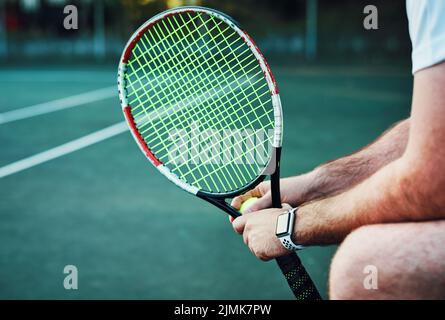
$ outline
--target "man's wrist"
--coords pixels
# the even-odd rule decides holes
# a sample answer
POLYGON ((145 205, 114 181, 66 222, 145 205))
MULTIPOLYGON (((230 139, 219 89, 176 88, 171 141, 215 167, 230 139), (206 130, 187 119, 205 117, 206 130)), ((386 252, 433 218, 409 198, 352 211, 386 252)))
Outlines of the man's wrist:
POLYGON ((305 210, 303 205, 302 207, 298 207, 295 211, 295 216, 293 228, 293 232, 291 236, 292 241, 299 244, 304 245, 308 245, 308 243, 305 239, 304 233, 304 229, 302 227, 304 217, 301 217, 305 210))
POLYGON ((294 242, 292 238, 294 230, 295 212, 298 208, 297 206, 296 208, 290 209, 283 213, 278 216, 277 215, 276 231, 276 235, 284 247, 288 250, 292 251, 296 251, 300 250, 304 248, 304 246, 294 242))

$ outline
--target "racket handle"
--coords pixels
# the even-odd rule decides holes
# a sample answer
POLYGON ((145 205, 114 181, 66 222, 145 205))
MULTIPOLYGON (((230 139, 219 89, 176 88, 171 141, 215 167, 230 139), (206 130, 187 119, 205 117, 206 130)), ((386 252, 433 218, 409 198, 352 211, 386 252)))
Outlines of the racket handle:
POLYGON ((291 253, 290 255, 278 257, 276 260, 281 270, 287 281, 289 286, 297 300, 322 300, 322 299, 317 289, 309 275, 302 264, 300 259, 295 253, 291 253))
MULTIPOLYGON (((317 289, 309 275, 305 269, 296 253, 292 252, 290 255, 278 257, 276 260, 291 289, 297 300, 320 300, 322 299, 317 289)), ((271 176, 272 207, 277 208, 281 208, 280 181, 280 168, 281 148, 275 148, 276 164, 275 172, 271 176)))

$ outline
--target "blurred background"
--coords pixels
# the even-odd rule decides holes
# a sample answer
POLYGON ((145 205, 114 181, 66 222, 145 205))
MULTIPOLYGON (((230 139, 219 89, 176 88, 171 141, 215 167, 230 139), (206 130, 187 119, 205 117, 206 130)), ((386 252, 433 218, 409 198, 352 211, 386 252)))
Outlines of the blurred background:
POLYGON ((404 0, 390 2, 381 0, 370 1, 352 0, 167 0, 72 0, 2 0, 0 9, 2 13, 0 20, 2 31, 0 35, 0 55, 2 59, 18 59, 57 58, 111 61, 120 55, 122 47, 132 32, 148 18, 166 9, 184 5, 195 5, 206 6, 223 11, 239 21, 255 38, 264 53, 271 55, 281 55, 292 61, 296 58, 313 59, 317 58, 349 60, 366 57, 368 62, 380 61, 386 58, 394 58, 406 62, 410 46, 407 30, 404 0), (363 28, 363 8, 368 4, 374 4, 379 10, 379 29, 371 32, 363 28), (63 21, 66 16, 62 10, 68 4, 75 5, 78 10, 78 30, 68 30, 64 28, 63 21))
MULTIPOLYGON (((7 299, 88 299, 92 298, 139 299, 292 299, 292 295, 274 262, 264 263, 255 259, 232 230, 227 218, 218 210, 174 187, 146 161, 121 123, 123 119, 115 85, 118 61, 127 40, 140 24, 163 10, 183 5, 200 5, 220 10, 236 19, 255 40, 269 62, 277 80, 282 99, 285 124, 282 176, 304 173, 324 162, 354 151, 375 139, 393 123, 409 116, 412 85, 410 57, 411 50, 404 1, 362 0, 98 0, 0 0, 0 298, 7 299), (66 290, 63 285, 65 265, 75 265, 79 272, 78 290, 66 290), (378 30, 365 30, 363 8, 369 4, 378 7, 378 30), (78 29, 64 29, 64 7, 73 4, 78 10, 78 29)), ((326 298, 329 264, 336 246, 305 249, 301 254, 302 260, 326 298)))

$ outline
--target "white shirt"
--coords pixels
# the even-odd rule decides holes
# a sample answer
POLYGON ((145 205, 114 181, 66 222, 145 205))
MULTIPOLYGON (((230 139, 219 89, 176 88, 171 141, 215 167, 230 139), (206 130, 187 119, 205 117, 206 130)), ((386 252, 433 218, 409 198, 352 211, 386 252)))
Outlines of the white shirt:
POLYGON ((407 0, 406 4, 409 23, 409 29, 412 45, 412 70, 413 74, 417 71, 431 66, 445 60, 445 0, 407 0))

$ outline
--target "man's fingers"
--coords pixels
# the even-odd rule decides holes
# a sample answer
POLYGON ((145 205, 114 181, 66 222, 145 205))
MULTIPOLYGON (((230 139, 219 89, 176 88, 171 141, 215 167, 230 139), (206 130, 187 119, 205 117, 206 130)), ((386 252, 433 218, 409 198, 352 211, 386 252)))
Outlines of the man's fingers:
POLYGON ((233 220, 232 225, 236 233, 241 234, 244 232, 245 222, 246 224, 246 219, 244 216, 240 216, 233 220))
POLYGON ((272 204, 271 196, 270 191, 263 196, 257 200, 249 207, 244 211, 244 213, 248 213, 257 211, 262 210, 268 208, 270 208, 272 204))
POLYGON ((231 205, 238 210, 240 209, 242 203, 248 199, 252 197, 261 197, 260 193, 259 195, 259 189, 258 191, 256 187, 255 189, 250 190, 244 194, 236 197, 232 199, 231 205))
POLYGON ((263 182, 258 185, 258 186, 251 190, 250 190, 242 195, 238 196, 234 198, 233 199, 231 203, 232 207, 236 208, 238 211, 240 208, 242 203, 248 199, 252 197, 262 198, 263 194, 261 190, 264 183, 265 182, 263 182))
POLYGON ((251 197, 250 194, 249 196, 250 191, 245 194, 238 196, 232 199, 231 204, 231 206, 238 210, 239 210, 243 202, 247 200, 247 199, 251 197))

